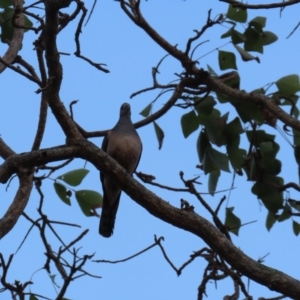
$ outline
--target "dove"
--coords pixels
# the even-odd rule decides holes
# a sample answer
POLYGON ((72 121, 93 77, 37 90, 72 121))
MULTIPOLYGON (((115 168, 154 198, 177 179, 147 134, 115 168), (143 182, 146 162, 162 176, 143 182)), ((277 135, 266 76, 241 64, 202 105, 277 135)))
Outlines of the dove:
MULTIPOLYGON (((130 104, 126 103, 122 103, 120 110, 120 116, 117 123, 105 136, 102 143, 102 150, 117 161, 129 174, 133 174, 137 167, 142 153, 142 143, 138 134, 131 121, 131 111, 130 104)), ((113 234, 114 226, 122 190, 114 181, 110 176, 106 175, 102 172, 99 172, 103 190, 103 198, 102 211, 100 219, 99 233, 104 237, 108 238, 113 234)))

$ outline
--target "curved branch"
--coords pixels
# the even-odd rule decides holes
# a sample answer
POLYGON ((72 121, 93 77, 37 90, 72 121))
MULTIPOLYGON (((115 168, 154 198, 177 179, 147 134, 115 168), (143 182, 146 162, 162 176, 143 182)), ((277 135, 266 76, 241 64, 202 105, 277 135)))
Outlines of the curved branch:
MULTIPOLYGON (((78 157, 78 151, 79 151, 78 147, 72 146, 58 146, 58 147, 43 149, 25 153, 12 155, 8 157, 2 165, 0 165, 0 183, 6 183, 9 178, 15 173, 17 172, 19 167, 30 168, 32 167, 44 165, 50 162, 60 161, 76 157, 78 157)), ((3 141, 0 137, 0 145, 3 141)))
MULTIPOLYGON (((0 138, 0 157, 3 157, 1 158, 6 159, 11 156, 15 154, 15 152, 4 142, 2 138, 0 138)), ((1 165, 0 167, 1 169, 1 165)))
MULTIPOLYGON (((19 180, 19 187, 12 203, 4 215, 0 220, 0 239, 2 238, 13 228, 21 214, 22 214, 28 202, 30 194, 32 189, 33 183, 33 168, 24 168, 20 165, 16 167, 17 173, 19 180)), ((15 155, 15 153, 0 137, 0 156, 7 160, 15 155)), ((0 166, 0 170, 3 167, 6 171, 5 165, 4 167, 5 163, 0 166)))
POLYGON ((120 5, 123 10, 127 15, 135 24, 141 28, 158 44, 168 53, 177 59, 182 62, 190 62, 187 55, 183 52, 179 50, 174 46, 172 45, 154 30, 144 18, 141 13, 139 8, 140 2, 140 1, 133 0, 135 1, 130 1, 130 5, 124 0, 120 0, 120 5), (128 6, 130 6, 131 10, 132 11, 129 11, 128 6))
POLYGON ((44 34, 45 50, 45 56, 48 69, 48 85, 42 90, 54 115, 68 139, 77 139, 81 138, 81 135, 60 99, 59 94, 60 87, 62 80, 62 66, 60 62, 59 53, 58 53, 56 40, 58 29, 58 12, 60 8, 68 6, 71 2, 70 0, 56 1, 52 0, 45 1, 46 18, 44 34))
POLYGON ((212 77, 207 72, 201 71, 206 73, 205 79, 203 80, 211 89, 219 91, 229 96, 235 98, 240 100, 238 101, 247 101, 262 105, 265 108, 285 124, 289 126, 298 131, 300 131, 300 121, 296 119, 287 113, 278 106, 273 103, 270 98, 262 94, 258 94, 248 93, 230 87, 225 84, 220 80, 212 77))
MULTIPOLYGON (((78 9, 82 11, 82 15, 78 23, 78 25, 75 33, 75 37, 76 51, 74 52, 75 56, 76 56, 86 61, 99 70, 105 72, 105 73, 109 73, 110 71, 102 66, 106 66, 106 64, 100 63, 96 63, 81 54, 81 50, 80 41, 79 37, 82 32, 82 28, 84 20, 87 14, 87 9, 85 6, 83 1, 77 1, 78 9)), ((94 5, 92 9, 93 11, 94 7, 94 5)))
POLYGON ((171 97, 163 107, 159 110, 154 113, 148 117, 134 124, 135 128, 139 128, 151 123, 159 118, 169 111, 171 108, 176 102, 180 96, 181 96, 184 89, 184 88, 189 80, 189 78, 185 78, 181 80, 181 81, 177 86, 174 91, 173 95, 171 97))
POLYGON ((36 134, 35 137, 32 147, 32 150, 36 150, 40 148, 40 147, 45 130, 47 117, 48 103, 44 94, 43 92, 41 99, 40 108, 39 117, 36 134))
POLYGON ((4 237, 14 226, 23 212, 28 202, 31 192, 33 185, 33 169, 21 169, 18 173, 19 183, 19 187, 12 203, 0 221, 0 239, 4 237))
POLYGON ((217 24, 220 24, 222 20, 222 18, 219 18, 215 21, 211 20, 211 8, 208 12, 208 15, 206 23, 202 28, 200 31, 194 30, 196 33, 196 35, 188 40, 185 52, 186 55, 188 55, 191 48, 192 43, 201 37, 207 29, 217 24))
POLYGON ((7 64, 0 63, 0 74, 6 69, 6 65, 10 65, 15 59, 18 54, 19 50, 21 49, 22 45, 24 30, 22 27, 24 27, 24 18, 23 13, 21 13, 23 6, 23 0, 14 0, 13 2, 16 10, 15 12, 14 21, 18 28, 14 28, 14 31, 12 39, 9 44, 9 47, 6 52, 2 58, 2 60, 7 64))
POLYGON ((89 161, 96 167, 113 178, 118 185, 136 202, 147 210, 149 213, 162 220, 177 227, 190 232, 201 238, 228 263, 235 269, 251 279, 269 288, 292 298, 298 298, 300 294, 300 281, 293 278, 275 269, 270 268, 256 261, 244 254, 241 250, 236 247, 214 226, 207 220, 192 211, 181 210, 171 205, 147 189, 137 181, 104 152, 88 141, 81 140, 79 145, 76 143, 80 148, 79 156, 89 161))
MULTIPOLYGON (((171 97, 163 107, 148 117, 142 120, 135 123, 134 124, 134 128, 139 128, 151 123, 159 118, 168 112, 182 94, 184 90, 185 86, 189 84, 191 79, 189 78, 183 78, 179 84, 176 87, 172 96, 171 97)), ((98 131, 88 132, 86 131, 77 124, 78 129, 85 138, 98 137, 104 136, 107 132, 109 130, 98 131)))
POLYGON ((231 4, 234 7, 236 7, 244 9, 264 9, 281 8, 299 3, 300 2, 299 0, 287 1, 277 3, 261 4, 250 4, 238 2, 234 0, 220 0, 218 1, 227 3, 231 4))
MULTIPOLYGON (((292 298, 297 299, 300 294, 300 282, 289 276, 277 270, 268 267, 252 259, 246 255, 239 249, 232 244, 213 224, 199 215, 192 211, 182 210, 171 205, 147 189, 137 181, 119 165, 103 151, 87 140, 83 139, 79 140, 71 140, 72 146, 61 147, 36 151, 29 153, 14 155, 8 158, 5 163, 0 166, 0 172, 7 169, 12 170, 17 166, 22 167, 34 166, 56 160, 65 159, 71 156, 85 159, 92 163, 95 167, 112 177, 115 181, 133 200, 146 209, 149 213, 162 220, 177 227, 190 232, 202 239, 229 264, 235 269, 251 279, 269 288, 292 298)), ((28 185, 29 176, 24 173, 22 179, 28 185)))

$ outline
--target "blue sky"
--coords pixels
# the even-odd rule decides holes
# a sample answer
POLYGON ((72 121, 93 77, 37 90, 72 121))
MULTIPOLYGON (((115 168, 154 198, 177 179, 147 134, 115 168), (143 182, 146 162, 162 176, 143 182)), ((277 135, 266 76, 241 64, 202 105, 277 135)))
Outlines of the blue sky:
MULTIPOLYGON (((106 63, 110 73, 102 73, 73 55, 75 50, 74 37, 76 21, 58 37, 58 51, 70 53, 70 56, 60 56, 64 69, 64 79, 61 91, 61 99, 67 107, 72 100, 80 100, 74 108, 75 120, 88 131, 108 129, 114 126, 118 118, 120 104, 128 101, 132 107, 132 119, 135 123, 143 118, 138 113, 158 95, 157 91, 142 94, 130 100, 130 96, 133 92, 152 85, 151 70, 166 53, 126 16, 115 1, 98 1, 91 19, 81 35, 82 54, 97 62, 106 63)), ((154 234, 165 237, 163 244, 172 262, 178 267, 189 259, 189 255, 205 246, 202 240, 188 232, 176 228, 153 217, 124 193, 122 195, 113 238, 105 239, 98 235, 98 218, 85 218, 74 199, 70 208, 58 199, 53 188, 53 180, 48 179, 42 186, 45 196, 44 211, 50 219, 80 224, 82 228, 56 227, 66 242, 70 241, 88 227, 90 233, 77 245, 82 247, 80 254, 95 254, 94 259, 118 260, 131 255, 153 243, 154 234)), ((199 258, 178 277, 164 259, 159 249, 155 248, 132 260, 117 265, 88 263, 85 270, 103 277, 99 279, 83 277, 72 284, 65 296, 70 299, 195 299, 206 262, 199 258)), ((267 212, 250 191, 252 184, 244 177, 237 177, 227 205, 236 207, 234 211, 244 222, 257 221, 241 229, 238 237, 232 236, 235 245, 255 260, 269 253, 264 263, 297 278, 299 264, 295 263, 299 246, 299 237, 295 237, 292 231, 291 220, 275 225, 269 233, 264 226, 267 212)), ((165 133, 163 148, 159 150, 152 123, 138 130, 143 143, 143 154, 137 170, 154 175, 159 183, 176 187, 183 187, 178 172, 183 171, 188 179, 201 174, 199 190, 207 193, 207 177, 194 167, 199 163, 196 149, 197 131, 184 140, 180 124, 181 114, 188 112, 175 107, 165 116, 157 121, 165 133)), ((299 21, 295 6, 284 9, 281 18, 278 10, 249 11, 248 21, 257 16, 267 16, 266 30, 272 31, 280 37, 277 42, 265 48, 264 54, 254 54, 260 56, 261 64, 254 61, 246 63, 237 58, 238 70, 241 77, 241 88, 250 91, 289 74, 299 74, 300 61, 296 57, 299 46, 299 30, 291 38, 285 39, 299 21)), ((5 142, 17 153, 29 151, 36 131, 40 95, 35 94, 38 86, 7 69, 1 76, 1 106, 0 133, 5 142)), ((227 11, 227 5, 218 1, 152 1, 142 2, 141 9, 149 23, 165 38, 180 49, 184 49, 187 39, 205 24, 208 10, 212 8, 212 18, 227 11)), ((32 291, 54 299, 56 292, 46 272, 41 269, 45 262, 44 250, 35 228, 19 252, 15 255, 8 279, 24 281, 31 279, 34 283, 31 287, 32 291)), ((217 48, 228 51, 234 51, 233 46, 219 37, 230 27, 223 25, 208 30, 200 41, 210 40, 197 49, 194 57, 201 57, 199 66, 206 69, 207 63, 219 73, 217 48)), ((288 181, 299 182, 293 150, 277 131, 273 130, 281 147, 279 158, 283 160, 282 176, 288 181)), ((31 225, 23 217, 9 234, 0 241, 0 249, 6 258, 15 251, 31 225)), ((189 194, 168 192, 151 186, 147 187, 174 206, 179 207, 181 198, 188 200, 200 215, 212 220, 201 205, 189 194)), ((65 137, 49 110, 48 122, 42 147, 49 147, 63 144, 65 137)), ((181 73, 181 65, 169 56, 161 66, 158 79, 161 84, 166 84, 175 79, 174 73, 181 73)), ((224 295, 233 294, 233 287, 230 280, 218 283, 217 290, 213 282, 207 285, 208 299, 221 299, 224 295)), ((32 43, 36 37, 34 33, 27 32, 20 55, 38 69, 32 43)), ((102 191, 98 172, 89 162, 87 166, 90 172, 79 188, 102 191)), ((13 198, 18 182, 14 179, 6 192, 6 186, 0 186, 1 200, 0 215, 4 213, 13 198)), ((250 292, 255 298, 277 296, 266 288, 250 282, 250 292)), ((39 197, 34 189, 25 213, 36 219, 39 197)), ((233 174, 223 174, 218 186, 219 190, 231 188, 233 174)), ((83 167, 84 161, 77 159, 63 170, 53 175, 52 179, 70 170, 83 167)), ((213 196, 203 195, 208 203, 215 208, 225 192, 213 196)), ((236 112, 227 105, 217 107, 224 113, 230 110, 229 121, 236 116, 236 112)), ((154 111, 160 108, 168 99, 170 92, 155 102, 154 111)), ((59 242, 48 232, 53 249, 59 249, 59 242)), ((100 146, 103 138, 95 138, 91 141, 100 146)), ((5 45, 0 44, 0 53, 5 52, 5 45)), ((289 195, 297 200, 297 194, 292 191, 289 195)), ((9 299, 9 293, 2 294, 3 299, 9 299)), ((219 216, 224 220, 225 213, 223 209, 219 216)), ((87 7, 91 9, 92 1, 87 1, 87 7)), ((60 275, 57 275, 57 283, 61 285, 60 275)), ((52 267, 53 274, 59 273, 52 267)))

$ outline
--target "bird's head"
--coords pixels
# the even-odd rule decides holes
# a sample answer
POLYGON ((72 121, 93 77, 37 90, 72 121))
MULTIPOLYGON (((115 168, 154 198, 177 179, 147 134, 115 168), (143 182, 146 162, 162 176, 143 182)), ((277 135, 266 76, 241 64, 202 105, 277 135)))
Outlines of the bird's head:
POLYGON ((128 103, 124 103, 121 105, 120 112, 120 117, 129 117, 129 119, 131 115, 131 111, 130 104, 128 103))

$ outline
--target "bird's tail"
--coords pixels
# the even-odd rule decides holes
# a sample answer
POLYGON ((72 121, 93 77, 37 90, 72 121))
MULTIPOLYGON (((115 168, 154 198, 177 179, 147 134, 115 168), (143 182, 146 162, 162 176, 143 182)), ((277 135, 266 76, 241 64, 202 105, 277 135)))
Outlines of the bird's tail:
MULTIPOLYGON (((118 209, 120 197, 120 194, 118 198, 116 201, 115 201, 112 207, 103 207, 102 210, 100 221, 99 229, 99 233, 104 237, 108 238, 109 237, 113 234, 114 224, 115 224, 116 214, 118 209)), ((107 201, 103 201, 103 203, 107 203, 107 201)))

